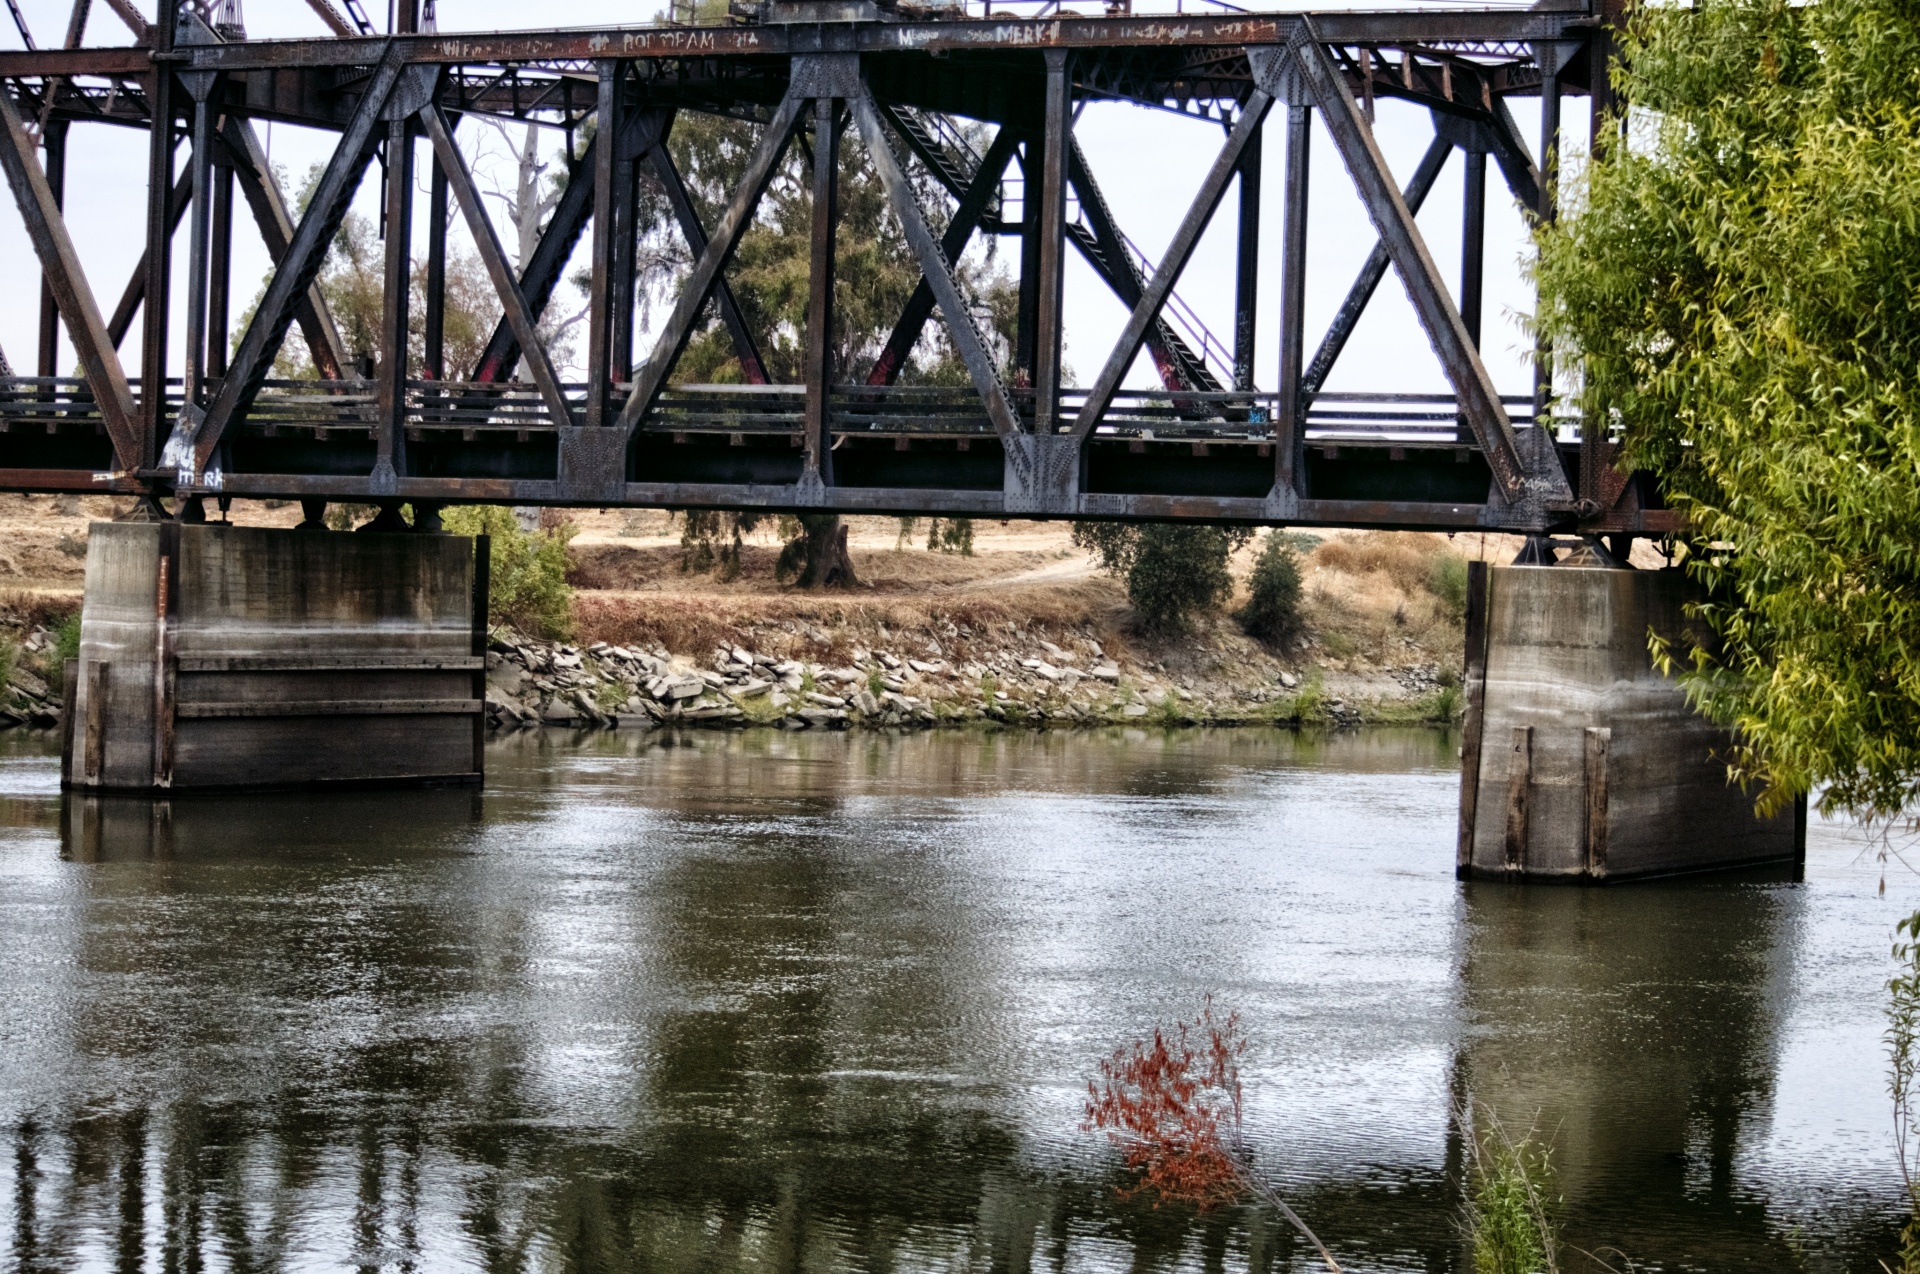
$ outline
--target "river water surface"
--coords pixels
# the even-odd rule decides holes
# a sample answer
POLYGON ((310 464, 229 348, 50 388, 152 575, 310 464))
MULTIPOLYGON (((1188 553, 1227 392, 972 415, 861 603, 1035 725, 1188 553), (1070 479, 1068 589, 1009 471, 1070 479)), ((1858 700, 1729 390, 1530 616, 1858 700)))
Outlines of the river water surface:
POLYGON ((1245 1017, 1247 1117, 1260 1164, 1352 1270, 1470 1269, 1457 1229, 1463 1100, 1552 1139, 1570 1244, 1669 1270, 1870 1270, 1892 1249, 1899 1211, 1879 1037, 1892 924, 1920 903, 1915 876, 1837 825, 1812 828, 1805 884, 1761 876, 1579 890, 1456 884, 1452 876, 1457 770, 1450 736, 1377 731, 1321 737, 1243 730, 1066 734, 517 736, 491 746, 486 790, 65 804, 49 744, 15 737, 0 759, 0 1250, 13 1270, 401 1269, 747 1271, 1310 1270, 1309 1254, 1263 1209, 1231 1207, 1202 1216, 1121 1199, 1113 1153, 1079 1126, 1086 1081, 1100 1056, 1215 997, 1245 1017))

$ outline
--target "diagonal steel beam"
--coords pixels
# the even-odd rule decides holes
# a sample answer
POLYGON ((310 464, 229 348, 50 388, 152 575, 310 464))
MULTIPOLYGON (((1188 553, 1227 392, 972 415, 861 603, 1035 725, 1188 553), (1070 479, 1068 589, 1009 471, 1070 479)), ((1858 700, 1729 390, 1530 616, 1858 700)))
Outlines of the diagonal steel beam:
POLYGON ((112 441, 119 467, 126 470, 138 465, 139 435, 132 392, 45 176, 35 156, 22 119, 10 96, 0 91, 0 160, 39 260, 112 441))
POLYGON ((1265 89, 1252 89, 1240 116, 1201 186, 1108 358, 1094 382, 1073 425, 1072 434, 1077 441, 1086 439, 1101 419, 1199 241, 1237 171, 1246 148, 1259 136, 1259 127, 1275 99, 1265 89))
POLYGON ((1519 130, 1503 98, 1497 98, 1486 129, 1493 144, 1489 147, 1513 196, 1529 213, 1541 208, 1542 177, 1520 136, 1519 130))
MULTIPOLYGON (((296 229, 284 195, 250 120, 229 114, 223 124, 222 137, 233 160, 233 168, 269 255, 276 269, 284 259, 296 229)), ((348 360, 345 347, 321 288, 315 283, 297 303, 296 318, 319 376, 328 380, 343 380, 348 360)))
MULTIPOLYGON (((594 202, 596 154, 603 141, 597 132, 570 170, 568 182, 534 250, 522 264, 517 285, 535 318, 543 313, 592 214, 594 202)), ((525 346, 503 314, 476 365, 472 378, 475 382, 496 383, 509 380, 525 346)))
MULTIPOLYGON (((650 151, 652 164, 692 255, 697 261, 706 249, 709 238, 700 220, 682 176, 663 140, 650 151)), ((767 384, 769 380, 762 358, 727 280, 722 276, 715 282, 714 293, 723 323, 727 328, 747 384, 767 384)))
POLYGON ((1487 460, 1500 496, 1511 504, 1526 498, 1532 480, 1539 480, 1543 497, 1558 498, 1567 491, 1564 475, 1530 472, 1489 373, 1476 351, 1411 213, 1343 76, 1329 59, 1311 19, 1303 17, 1288 45, 1299 74, 1323 114, 1328 131, 1397 270, 1456 395, 1463 414, 1487 460))
POLYGON ((693 325, 739 243, 791 137, 805 99, 789 92, 776 108, 748 160, 743 177, 704 250, 700 254, 646 362, 638 374, 617 422, 619 426, 630 431, 645 415, 664 386, 667 377, 692 334, 693 325))
MULTIPOLYGON (((1076 140, 1069 148, 1069 182, 1094 238, 1093 251, 1078 234, 1069 237, 1103 282, 1129 310, 1139 303, 1145 284, 1076 140)), ((1188 383, 1176 356, 1177 337, 1161 315, 1148 329, 1145 341, 1165 389, 1213 390, 1219 387, 1212 383, 1188 383)))
POLYGON ((283 261, 273 274, 237 349, 227 375, 201 423, 187 439, 177 438, 167 446, 176 468, 190 468, 185 480, 202 471, 228 426, 250 411, 301 301, 315 281, 371 156, 387 102, 405 67, 400 49, 390 46, 368 79, 361 99, 311 197, 283 261), (191 441, 192 452, 184 456, 174 443, 191 441))
MULTIPOLYGON (((116 349, 123 342, 135 315, 144 299, 147 279, 147 259, 144 249, 107 324, 107 332, 116 349)), ((177 230, 185 215, 192 191, 192 174, 190 170, 179 177, 170 193, 167 212, 170 234, 177 230)))
MULTIPOLYGON (((1384 243, 1377 242, 1361 268, 1332 321, 1302 379, 1301 395, 1309 403, 1316 397, 1392 263, 1384 243)), ((1417 213, 1436 182, 1454 146, 1447 139, 1436 137, 1431 143, 1403 192, 1403 199, 1410 213, 1417 213)))
POLYGON ((546 349, 539 337, 533 311, 510 267, 495 228, 438 104, 430 103, 419 113, 428 136, 503 307, 506 316, 555 425, 570 426, 577 424, 546 349))
MULTIPOLYGON (((958 260, 992 202, 1019 140, 1015 130, 1003 126, 997 133, 944 232, 940 244, 941 254, 946 261, 958 260)), ((868 385, 891 385, 898 379, 935 306, 934 289, 923 274, 868 376, 868 385)))
POLYGON ((921 266, 924 279, 930 286, 945 318, 953 342, 985 403, 989 417, 1003 442, 1018 431, 1018 421, 983 340, 941 250, 923 216, 887 136, 871 98, 863 84, 860 95, 851 100, 852 111, 870 159, 921 266))

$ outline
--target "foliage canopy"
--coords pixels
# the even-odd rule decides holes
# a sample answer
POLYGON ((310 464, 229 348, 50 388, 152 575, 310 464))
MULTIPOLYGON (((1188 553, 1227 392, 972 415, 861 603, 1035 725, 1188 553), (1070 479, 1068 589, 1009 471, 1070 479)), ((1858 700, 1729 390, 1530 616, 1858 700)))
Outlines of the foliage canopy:
POLYGON ((1688 516, 1688 566, 1710 589, 1698 612, 1711 639, 1673 653, 1697 707, 1737 732, 1733 775, 1758 786, 1763 811, 1824 782, 1826 806, 1888 817, 1920 797, 1920 184, 1920 7, 1911 0, 1723 0, 1712 5, 1640 7, 1622 36, 1621 93, 1633 106, 1624 140, 1606 143, 1559 222, 1538 235, 1543 327, 1558 349, 1578 357, 1584 415, 1622 428, 1627 464, 1661 474, 1668 500, 1688 516))

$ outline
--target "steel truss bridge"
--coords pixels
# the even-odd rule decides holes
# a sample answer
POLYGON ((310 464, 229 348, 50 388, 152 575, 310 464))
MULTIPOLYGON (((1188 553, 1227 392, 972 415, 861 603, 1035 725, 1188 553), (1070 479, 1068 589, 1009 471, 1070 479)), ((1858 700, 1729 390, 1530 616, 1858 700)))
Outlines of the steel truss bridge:
POLYGON ((1541 98, 1540 155, 1556 154, 1564 96, 1584 95, 1605 128, 1608 17, 1585 0, 1544 0, 1532 9, 1133 16, 1119 0, 1098 15, 912 8, 903 0, 763 0, 720 24, 448 35, 424 29, 417 0, 397 0, 394 32, 376 33, 358 4, 308 0, 335 31, 326 39, 248 40, 224 0, 143 18, 126 0, 105 0, 136 42, 99 48, 84 40, 88 0, 77 0, 65 47, 0 53, 0 157, 44 278, 38 374, 0 380, 0 489, 381 502, 643 506, 1152 519, 1663 534, 1676 525, 1645 476, 1616 473, 1604 432, 1542 417, 1545 397, 1501 398, 1479 354, 1488 159, 1530 215, 1552 216, 1553 188, 1516 129, 1509 98, 1541 98), (1220 121, 1225 140, 1159 261, 1134 248, 1096 184, 1073 134, 1077 103, 1128 101, 1220 121), (874 366, 833 365, 836 173, 848 129, 890 200, 923 273, 874 366), (731 258, 790 145, 804 147, 814 209, 802 384, 772 384, 726 277, 731 258), (144 258, 108 311, 82 268, 62 219, 63 201, 125 197, 66 186, 66 139, 74 124, 146 128, 150 139, 144 258), (504 253, 453 131, 468 114, 594 129, 535 250, 516 268, 504 253), (1304 317, 1310 124, 1317 111, 1378 237, 1330 328, 1310 347, 1304 317), (1449 395, 1327 393, 1321 388, 1388 269, 1396 270, 1453 390, 1449 395), (373 165, 383 169, 386 287, 375 365, 352 366, 315 280, 357 188, 373 165), (693 110, 760 125, 743 179, 715 223, 703 225, 665 143, 676 116, 693 110), (643 360, 635 353, 636 192, 644 173, 661 184, 689 248, 692 267, 643 360), (441 335, 447 224, 462 215, 505 315, 475 368, 447 368, 441 335), (1285 128, 1278 384, 1253 383, 1263 127, 1285 128), (1090 384, 1062 384, 1063 258, 1078 252, 1130 314, 1090 384), (1231 338, 1217 339, 1178 298, 1181 270, 1229 192, 1238 198, 1236 310, 1231 338), (1013 350, 996 350, 952 264, 983 233, 1019 237, 1019 327, 1013 350), (581 236, 591 236, 586 382, 563 383, 535 332, 581 236), (271 119, 339 135, 303 215, 296 216, 268 167, 255 127, 271 119), (1466 165, 1462 276, 1451 285, 1438 270, 1414 217, 1454 150, 1466 165), (236 187, 276 266, 237 344, 229 304, 236 187), (1384 163, 1371 123, 1381 97, 1427 107, 1435 135, 1404 187, 1384 163), (674 365, 693 334, 718 317, 749 384, 677 384, 674 365), (958 390, 896 383, 936 310, 971 381, 958 390), (317 383, 271 380, 276 351, 297 322, 321 374, 317 383), (407 359, 411 265, 425 253, 425 358, 407 359), (415 163, 431 165, 426 243, 412 242, 415 163), (169 297, 185 295, 184 359, 169 363, 169 297), (1151 391, 1121 386, 1143 346, 1162 382, 1151 391), (84 377, 57 376, 57 324, 64 325, 84 377), (122 358, 139 315, 137 378, 122 358))

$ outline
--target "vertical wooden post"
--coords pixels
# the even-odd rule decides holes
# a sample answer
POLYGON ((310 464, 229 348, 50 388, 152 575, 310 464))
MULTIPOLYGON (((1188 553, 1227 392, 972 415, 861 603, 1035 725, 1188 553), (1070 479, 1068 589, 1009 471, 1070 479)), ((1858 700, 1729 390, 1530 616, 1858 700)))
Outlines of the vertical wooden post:
POLYGON ((76 716, 79 705, 80 677, 78 660, 71 659, 64 662, 62 670, 61 755, 61 785, 63 790, 73 785, 73 749, 76 732, 76 716))
MULTIPOLYGON (((39 321, 37 376, 49 378, 58 376, 59 313, 52 285, 42 271, 39 321)), ((63 120, 52 120, 47 123, 43 139, 45 155, 45 176, 57 207, 64 207, 64 177, 68 123, 63 120)))
POLYGON ((170 638, 170 614, 173 608, 171 566, 177 555, 179 524, 170 524, 162 528, 161 552, 157 560, 154 621, 155 629, 153 683, 154 732, 152 762, 152 778, 155 787, 171 787, 174 746, 175 655, 170 638))
POLYGON ((86 668, 87 676, 83 768, 83 780, 92 787, 100 784, 103 771, 105 734, 109 689, 111 682, 111 663, 97 660, 86 668))
POLYGON ((407 120, 392 120, 387 125, 386 245, 380 361, 377 390, 378 423, 374 474, 390 482, 405 471, 405 425, 409 363, 408 328, 411 270, 410 236, 412 221, 413 170, 413 140, 407 120))
POLYGON ((1508 787, 1505 816, 1505 867, 1510 877, 1523 873, 1526 866, 1529 829, 1529 805, 1531 782, 1531 726, 1515 726, 1512 731, 1508 763, 1508 787))
POLYGON ((1036 299, 1036 336, 1034 374, 1035 407, 1034 432, 1053 433, 1057 425, 1061 374, 1067 157, 1071 142, 1072 96, 1068 64, 1069 55, 1066 49, 1050 48, 1044 51, 1047 71, 1045 98, 1042 173, 1039 207, 1038 281, 1036 299))
POLYGON ((1590 878, 1603 881, 1608 874, 1609 800, 1609 758, 1611 731, 1608 727, 1587 727, 1584 732, 1585 810, 1583 828, 1585 871, 1590 878))
POLYGON ((474 674, 472 696, 481 706, 474 719, 473 734, 473 772, 477 780, 484 775, 484 750, 486 726, 486 671, 484 664, 488 643, 490 595, 490 537, 484 533, 475 537, 472 591, 472 654, 483 662, 474 674))
POLYGON ((1257 292, 1260 233, 1263 133, 1257 133, 1244 152, 1240 165, 1234 344, 1234 390, 1251 391, 1254 385, 1254 360, 1257 341, 1257 292))
POLYGON ((1289 104, 1282 255, 1281 340, 1275 431, 1275 486, 1280 491, 1302 492, 1305 424, 1302 384, 1304 365, 1304 324, 1311 108, 1303 104, 1289 104))
POLYGON ((1793 862, 1792 879, 1796 882, 1804 882, 1805 876, 1807 829, 1809 813, 1809 797, 1804 793, 1795 799, 1792 815, 1794 822, 1793 862))
POLYGON ((805 398, 804 473, 830 485, 833 481, 829 413, 832 374, 832 331, 838 201, 838 142, 839 124, 836 99, 822 97, 814 102, 814 126, 809 294, 804 356, 805 398))
POLYGON ((1482 756, 1487 640, 1491 574, 1485 561, 1469 562, 1464 661, 1465 707, 1462 730, 1460 811, 1455 877, 1466 880, 1471 873, 1482 756))

